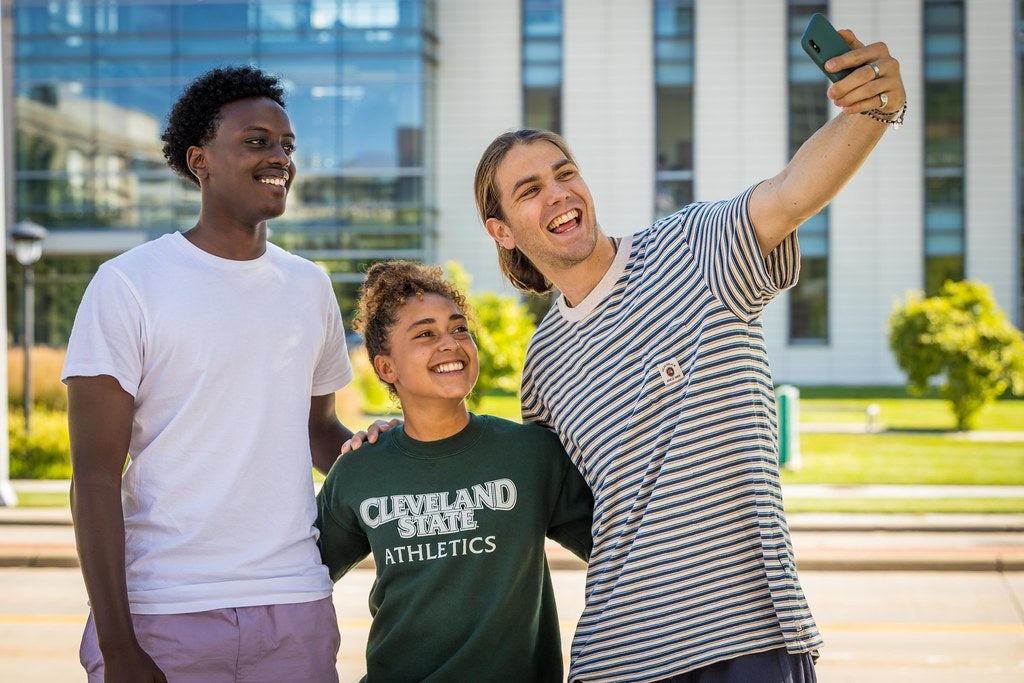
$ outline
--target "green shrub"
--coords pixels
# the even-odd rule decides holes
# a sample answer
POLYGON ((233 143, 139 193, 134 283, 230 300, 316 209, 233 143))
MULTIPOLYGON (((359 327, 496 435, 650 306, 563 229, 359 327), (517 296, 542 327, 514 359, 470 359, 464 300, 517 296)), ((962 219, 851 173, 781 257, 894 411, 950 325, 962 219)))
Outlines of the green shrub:
POLYGON ((898 365, 907 375, 909 390, 917 395, 927 392, 932 378, 938 378, 940 394, 950 402, 959 430, 971 429, 979 410, 1006 393, 1024 394, 1024 339, 999 308, 986 284, 969 281, 946 282, 938 296, 923 298, 920 293, 911 293, 903 304, 897 305, 889 320, 889 343, 898 365))
POLYGON ((470 296, 477 327, 475 337, 480 357, 480 378, 477 384, 477 395, 496 390, 511 393, 518 393, 527 346, 535 328, 527 308, 514 297, 501 295, 491 292, 482 292, 470 296))
POLYGON ((66 412, 41 409, 35 409, 30 416, 31 434, 26 438, 23 415, 19 412, 8 411, 8 431, 10 454, 10 478, 15 479, 69 479, 71 475, 70 452, 66 412))
POLYGON ((445 265, 449 276, 466 295, 471 311, 473 334, 479 352, 480 376, 469 402, 474 409, 479 405, 480 397, 494 391, 509 393, 518 393, 528 343, 535 329, 533 317, 528 307, 517 297, 489 292, 471 292, 470 287, 470 277, 458 263, 451 262, 445 265))
POLYGON ((352 351, 351 360, 353 371, 353 380, 352 384, 358 392, 360 408, 364 414, 377 415, 394 413, 400 411, 397 399, 392 396, 387 387, 378 377, 364 350, 360 348, 352 351))

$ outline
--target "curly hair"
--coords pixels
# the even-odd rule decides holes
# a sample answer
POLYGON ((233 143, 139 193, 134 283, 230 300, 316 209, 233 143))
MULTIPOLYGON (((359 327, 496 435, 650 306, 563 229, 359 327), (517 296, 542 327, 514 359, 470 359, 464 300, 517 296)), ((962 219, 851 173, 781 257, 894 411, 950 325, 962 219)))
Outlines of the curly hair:
MULTIPOLYGON (((352 328, 363 336, 364 345, 371 364, 376 356, 389 354, 391 349, 390 334, 397 321, 399 309, 412 297, 422 298, 426 294, 435 294, 451 300, 459 310, 468 316, 468 309, 465 297, 453 283, 444 277, 442 269, 436 266, 427 266, 402 260, 392 260, 375 263, 368 271, 361 287, 356 317, 352 321, 352 328)), ((386 383, 392 395, 396 395, 393 385, 386 383)))
POLYGON ((189 169, 187 162, 187 150, 192 146, 202 146, 215 136, 221 109, 224 105, 241 99, 267 97, 285 108, 284 91, 277 79, 252 66, 231 66, 213 69, 190 83, 170 111, 166 128, 161 137, 164 143, 163 153, 170 167, 180 175, 198 186, 199 182, 189 169))

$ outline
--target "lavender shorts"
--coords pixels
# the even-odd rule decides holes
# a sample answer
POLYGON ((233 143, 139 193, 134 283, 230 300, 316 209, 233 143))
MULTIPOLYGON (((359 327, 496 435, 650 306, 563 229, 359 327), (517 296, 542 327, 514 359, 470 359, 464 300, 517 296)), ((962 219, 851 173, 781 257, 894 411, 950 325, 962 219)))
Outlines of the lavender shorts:
MULTIPOLYGON (((340 640, 335 610, 331 597, 312 602, 220 609, 195 613, 162 615, 132 615, 136 636, 143 649, 150 655, 169 680, 175 683, 280 683, 286 681, 321 683, 338 683, 337 656, 340 640)), ((103 683, 104 668, 92 614, 90 614, 83 635, 79 657, 91 683, 103 683)))

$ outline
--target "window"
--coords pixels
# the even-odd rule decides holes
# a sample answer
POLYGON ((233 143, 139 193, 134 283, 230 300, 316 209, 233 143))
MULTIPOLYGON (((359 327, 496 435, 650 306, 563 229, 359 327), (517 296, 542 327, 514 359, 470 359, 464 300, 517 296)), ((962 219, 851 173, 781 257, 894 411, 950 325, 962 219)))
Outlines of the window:
POLYGON ((925 134, 924 147, 925 168, 924 223, 924 288, 927 295, 936 295, 945 281, 964 278, 964 232, 965 224, 964 183, 964 13, 962 0, 926 0, 923 7, 925 100, 923 113, 925 134))
POLYGON ((524 0, 522 4, 523 27, 522 50, 523 118, 524 127, 551 131, 561 133, 562 42, 562 0, 524 0))
MULTIPOLYGON (((790 343, 827 343, 829 334, 829 211, 827 207, 799 227, 801 251, 801 270, 799 283, 789 292, 788 335, 790 343)), ((788 100, 789 104, 788 153, 791 158, 802 144, 828 120, 827 81, 819 69, 807 56, 800 45, 800 38, 811 16, 817 12, 828 15, 827 3, 791 0, 788 5, 788 100)))
POLYGON ((694 8, 692 0, 654 0, 654 45, 656 153, 654 213, 657 218, 669 215, 693 200, 693 162, 694 8))

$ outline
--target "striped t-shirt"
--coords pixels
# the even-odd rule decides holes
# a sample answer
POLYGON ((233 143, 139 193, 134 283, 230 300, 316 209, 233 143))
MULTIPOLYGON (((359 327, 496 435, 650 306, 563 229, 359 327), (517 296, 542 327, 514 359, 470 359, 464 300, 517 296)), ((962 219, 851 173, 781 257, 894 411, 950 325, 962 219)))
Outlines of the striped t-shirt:
POLYGON ((661 679, 745 654, 783 647, 794 653, 816 650, 822 642, 799 584, 781 498, 774 393, 759 315, 766 302, 798 280, 799 250, 794 234, 763 259, 747 211, 750 189, 731 201, 694 204, 621 241, 614 263, 596 288, 574 309, 561 297, 538 328, 529 346, 522 386, 523 418, 554 429, 595 493, 594 546, 587 579, 586 604, 572 644, 570 681, 647 681, 661 679))

